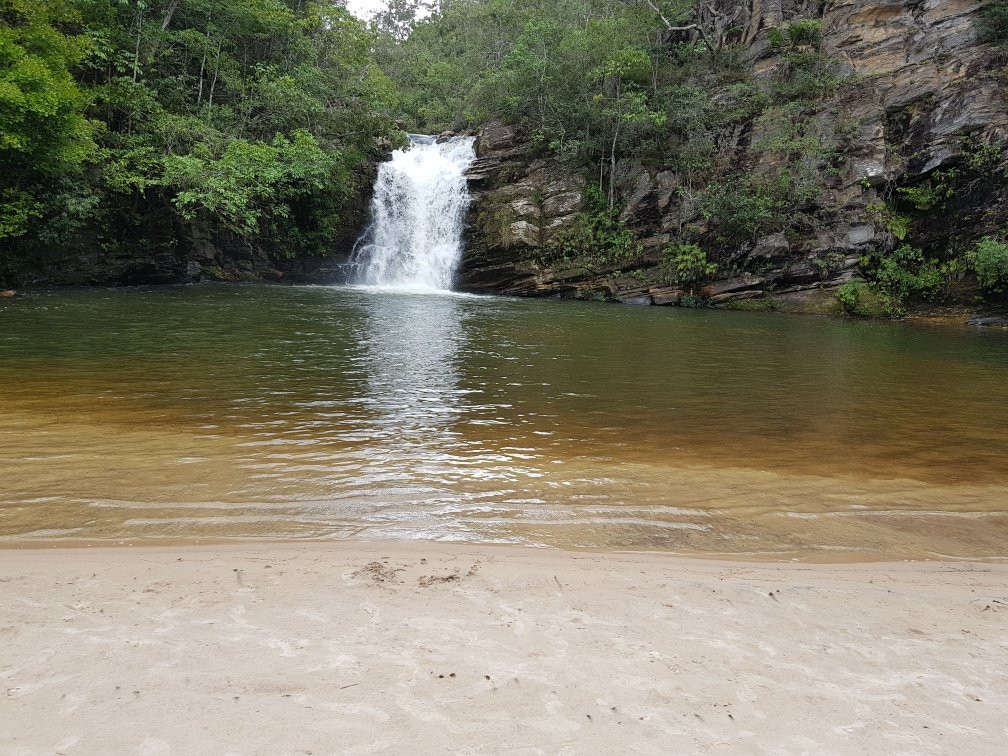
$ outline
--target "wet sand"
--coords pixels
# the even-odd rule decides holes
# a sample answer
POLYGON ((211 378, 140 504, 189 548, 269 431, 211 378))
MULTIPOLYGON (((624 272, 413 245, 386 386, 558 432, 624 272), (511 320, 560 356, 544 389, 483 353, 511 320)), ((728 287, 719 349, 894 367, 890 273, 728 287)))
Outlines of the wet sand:
POLYGON ((257 543, 251 545, 0 550, 0 752, 7 753, 656 753, 999 753, 1008 738, 1008 571, 1005 565, 942 563, 835 565, 730 563, 653 554, 579 553, 500 547, 401 542, 257 543))

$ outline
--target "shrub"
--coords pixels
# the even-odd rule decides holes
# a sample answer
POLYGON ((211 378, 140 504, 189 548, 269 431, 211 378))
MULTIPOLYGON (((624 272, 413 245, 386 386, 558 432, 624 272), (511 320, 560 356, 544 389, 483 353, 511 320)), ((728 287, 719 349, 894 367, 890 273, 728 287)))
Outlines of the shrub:
POLYGON ((971 250, 967 254, 967 260, 970 266, 975 272, 982 287, 990 292, 1001 293, 1008 291, 1008 242, 1001 241, 988 237, 982 240, 971 250))
POLYGON ((599 190, 593 187, 586 191, 584 211, 578 214, 571 224, 557 232, 550 241, 538 262, 544 266, 561 262, 595 273, 631 264, 640 259, 641 250, 632 233, 608 207, 606 199, 599 190))
POLYGON ((908 244, 904 244, 894 250, 872 257, 862 259, 862 266, 871 281, 872 288, 880 298, 885 309, 892 317, 905 314, 907 300, 915 298, 928 298, 943 287, 948 278, 949 268, 940 264, 937 260, 925 257, 921 250, 908 244))
POLYGON ((801 19, 789 24, 786 28, 787 36, 793 46, 819 46, 821 42, 822 28, 822 21, 817 19, 801 19))
POLYGON ((979 24, 980 37, 982 41, 995 44, 1008 45, 1008 0, 996 0, 982 11, 979 24))
POLYGON ((666 253, 670 258, 671 263, 674 268, 676 281, 681 285, 690 287, 691 291, 696 284, 715 273, 718 266, 708 261, 707 254, 695 244, 689 243, 681 243, 677 246, 667 248, 666 253))
POLYGON ((748 312, 771 312, 776 310, 776 305, 771 299, 743 299, 729 302, 722 306, 722 309, 733 311, 748 312))
POLYGON ((924 212, 944 203, 956 193, 953 184, 959 175, 959 171, 955 169, 944 171, 936 171, 930 179, 922 185, 913 187, 897 187, 897 193, 916 210, 924 212))
POLYGON ((701 297, 691 294, 684 294, 679 300, 677 304, 680 307, 692 309, 702 309, 707 307, 708 302, 701 297))
POLYGON ((785 179, 765 183, 754 177, 746 177, 739 175, 723 183, 713 183, 705 189, 701 202, 701 208, 705 217, 715 223, 718 235, 723 240, 734 241, 750 238, 754 239, 783 224, 782 214, 791 199, 785 179))
POLYGON ((878 296, 865 281, 852 281, 841 286, 836 290, 834 295, 844 313, 855 316, 866 317, 881 317, 889 313, 878 296))
POLYGON ((812 46, 817 47, 821 45, 822 21, 817 19, 800 19, 782 28, 771 28, 768 33, 768 41, 771 48, 779 50, 789 47, 812 46))
POLYGON ((1003 150, 1002 146, 994 142, 985 142, 973 137, 965 139, 963 143, 963 155, 967 166, 972 170, 981 174, 987 174, 995 171, 1001 161, 1003 150))
POLYGON ((860 303, 863 291, 868 288, 865 283, 858 281, 852 281, 841 286, 835 291, 835 296, 843 311, 849 314, 855 314, 860 303))
POLYGON ((908 236, 911 229, 912 221, 910 217, 899 214, 883 201, 875 203, 869 203, 866 207, 867 214, 876 224, 884 228, 898 240, 903 241, 908 236))
POLYGON ((843 80, 831 71, 830 60, 817 50, 793 49, 785 55, 786 66, 785 75, 775 86, 774 99, 779 102, 808 101, 816 101, 833 93, 843 84, 843 80))

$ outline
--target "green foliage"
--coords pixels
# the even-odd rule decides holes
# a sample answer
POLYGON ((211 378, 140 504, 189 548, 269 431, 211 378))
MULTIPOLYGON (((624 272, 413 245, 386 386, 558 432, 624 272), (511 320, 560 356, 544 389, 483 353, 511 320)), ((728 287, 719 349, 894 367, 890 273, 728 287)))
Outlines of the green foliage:
POLYGON ((59 30, 77 17, 60 2, 49 0, 5 0, 0 25, 0 150, 6 167, 21 171, 33 170, 45 174, 53 174, 75 169, 86 159, 94 146, 90 139, 91 128, 83 114, 85 99, 71 73, 71 68, 80 62, 87 48, 87 40, 79 35, 68 35, 59 30))
POLYGON ((867 283, 863 281, 851 281, 837 288, 835 292, 835 297, 843 312, 849 315, 861 317, 881 317, 889 314, 883 303, 867 283))
POLYGON ((1008 0, 995 0, 982 10, 979 25, 981 40, 990 43, 1004 45, 1008 45, 1008 0))
POLYGON ((731 242, 757 238, 769 232, 787 227, 793 218, 793 211, 819 194, 820 187, 812 175, 799 175, 792 165, 767 175, 738 174, 728 177, 726 181, 712 184, 707 187, 701 200, 701 209, 705 218, 712 222, 719 239, 731 242))
POLYGON ((705 251, 694 243, 681 242, 664 248, 658 263, 652 267, 635 271, 630 275, 643 281, 660 283, 666 285, 674 285, 688 289, 692 294, 697 285, 716 273, 718 269, 717 264, 710 262, 705 251))
POLYGON ((912 222, 910 217, 900 214, 884 202, 870 203, 866 206, 866 213, 875 223, 885 229, 900 241, 904 241, 910 233, 912 222))
POLYGON ((947 282, 951 269, 932 258, 926 258, 921 250, 908 244, 903 244, 894 250, 867 257, 862 259, 862 268, 871 284, 873 290, 880 298, 887 313, 893 316, 905 314, 907 304, 914 299, 929 298, 939 291, 947 282))
POLYGON ((825 279, 830 277, 839 271, 845 260, 844 254, 837 252, 829 252, 811 259, 812 266, 817 269, 821 278, 825 279))
POLYGON ((784 63, 772 94, 775 102, 788 102, 817 100, 834 92, 844 81, 831 71, 831 61, 821 51, 822 20, 816 19, 799 19, 787 25, 783 29, 773 28, 768 31, 768 43, 773 50, 783 53, 784 63))
POLYGON ((721 306, 722 309, 741 312, 772 312, 777 310, 777 306, 772 299, 762 298, 753 298, 751 299, 742 299, 730 301, 721 306))
POLYGON ((608 207, 605 198, 597 189, 591 188, 586 192, 585 210, 578 214, 571 224, 554 234, 538 263, 549 266, 566 265, 571 267, 582 268, 591 273, 618 269, 631 265, 640 259, 641 249, 628 229, 608 207))
POLYGON ((976 137, 964 139, 963 146, 963 154, 967 167, 979 174, 988 174, 996 170, 1001 163, 1004 149, 1001 145, 994 142, 981 141, 976 137))
POLYGON ((26 259, 46 248, 84 238, 105 248, 149 254, 150 239, 196 224, 215 232, 231 232, 286 253, 328 252, 345 223, 351 197, 379 138, 395 142, 401 133, 394 123, 394 85, 373 59, 377 34, 339 5, 320 0, 182 0, 116 0, 3 0, 0 13, 0 156, 6 169, 0 179, 0 237, 19 237, 0 254, 26 259))
POLYGON ((688 293, 679 298, 676 306, 692 309, 702 309, 708 307, 708 301, 704 298, 691 293, 688 293))
MULTIPOLYGON (((618 77, 624 92, 643 92, 654 80, 653 40, 658 21, 656 13, 644 3, 626 3, 615 0, 487 0, 483 2, 444 2, 424 20, 413 23, 408 37, 400 42, 392 32, 378 41, 378 57, 399 87, 399 106, 411 129, 430 132, 473 125, 496 119, 523 126, 546 146, 583 155, 602 154, 611 118, 592 105, 597 94, 607 99, 613 94, 612 77, 618 77)), ((666 17, 678 17, 687 3, 661 0, 666 17)), ((660 112, 648 98, 647 109, 660 112)))
POLYGON ((896 191, 901 197, 918 211, 926 212, 944 203, 955 194, 953 183, 960 173, 955 168, 945 171, 937 171, 923 184, 913 187, 899 187, 896 191))
POLYGON ((821 45, 822 21, 818 19, 799 19, 782 28, 771 28, 768 32, 768 42, 771 48, 778 51, 800 47, 812 47, 817 48, 821 45))
POLYGON ((768 30, 768 42, 771 48, 775 50, 780 50, 786 47, 788 43, 786 35, 781 29, 775 27, 768 30))
POLYGON ((4 188, 0 194, 0 239, 23 236, 27 232, 32 222, 42 217, 43 203, 27 191, 14 188, 4 188))
MULTIPOLYGON (((83 164, 93 152, 92 126, 84 116, 86 98, 72 76, 71 69, 80 62, 87 49, 87 40, 79 35, 67 34, 60 30, 76 21, 77 15, 61 2, 45 0, 6 0, 0 7, 0 165, 0 240, 24 237, 51 205, 47 185, 66 176, 79 174, 83 164)), ((12 260, 2 266, 9 272, 17 267, 12 260)))
POLYGON ((666 248, 665 254, 669 259, 675 274, 675 279, 678 284, 692 289, 700 282, 716 273, 718 266, 708 260, 706 252, 694 243, 681 243, 674 247, 666 248))
POLYGON ((857 281, 853 281, 836 288, 835 296, 842 309, 847 313, 854 314, 861 303, 863 292, 867 287, 863 282, 857 281))
POLYGON ((340 154, 324 150, 310 133, 302 130, 293 133, 292 140, 278 134, 270 144, 237 139, 229 143, 218 158, 201 144, 189 155, 168 157, 165 161, 164 183, 174 188, 174 203, 185 219, 192 220, 201 216, 212 217, 241 235, 253 235, 263 230, 261 224, 266 213, 275 219, 290 218, 292 202, 322 191, 332 182, 340 187, 340 154))
POLYGON ((788 39, 793 46, 812 46, 817 47, 821 44, 822 26, 822 21, 818 19, 801 19, 787 25, 786 30, 788 39))
POLYGON ((754 239, 777 225, 786 204, 782 193, 775 191, 772 186, 760 183, 746 182, 745 177, 738 176, 739 184, 730 182, 711 184, 705 192, 702 209, 705 217, 713 222, 721 239, 728 241, 754 239))
POLYGON ((777 82, 773 96, 776 102, 803 101, 818 101, 835 92, 844 81, 833 73, 830 60, 817 49, 796 48, 785 54, 785 64, 782 75, 777 82))
POLYGON ((967 260, 970 266, 974 270, 981 285, 986 290, 993 293, 1003 293, 1008 291, 1008 242, 988 237, 983 239, 971 250, 967 254, 967 260))

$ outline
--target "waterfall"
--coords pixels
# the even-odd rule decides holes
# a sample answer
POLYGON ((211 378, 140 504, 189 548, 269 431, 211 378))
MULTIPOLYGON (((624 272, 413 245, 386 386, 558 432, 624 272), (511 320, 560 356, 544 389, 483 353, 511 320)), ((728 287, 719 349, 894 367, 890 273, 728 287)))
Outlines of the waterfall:
POLYGON ((475 158, 474 138, 458 137, 440 143, 432 137, 411 135, 409 149, 395 151, 390 159, 379 167, 371 208, 371 225, 358 241, 351 257, 352 283, 425 290, 450 290, 462 250, 462 232, 470 197, 464 173, 475 158))

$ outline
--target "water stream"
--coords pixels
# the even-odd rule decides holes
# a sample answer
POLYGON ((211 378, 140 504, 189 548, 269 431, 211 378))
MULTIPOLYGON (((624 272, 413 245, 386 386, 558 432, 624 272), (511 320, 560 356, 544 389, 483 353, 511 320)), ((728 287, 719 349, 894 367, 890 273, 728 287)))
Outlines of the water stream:
POLYGON ((409 148, 395 151, 390 160, 380 165, 371 206, 372 223, 356 245, 351 261, 352 283, 389 288, 435 291, 449 290, 462 253, 462 234, 469 197, 465 172, 475 157, 473 137, 458 137, 440 142, 429 136, 412 135, 409 148))

